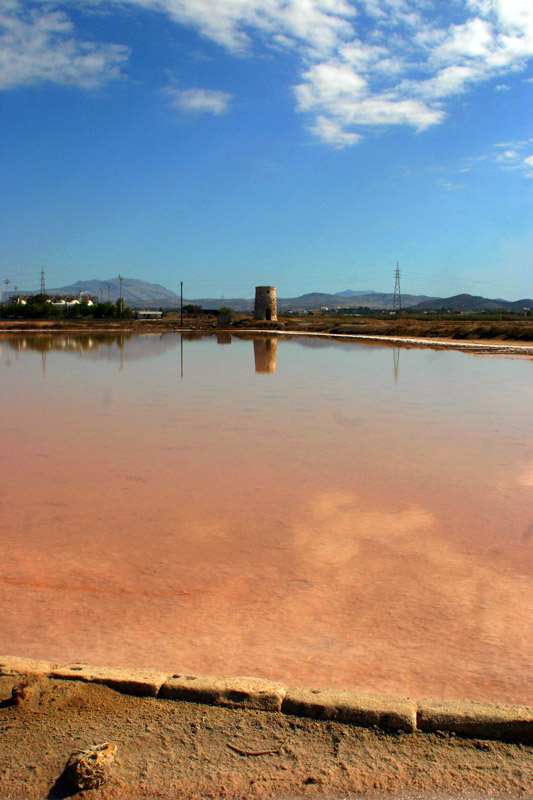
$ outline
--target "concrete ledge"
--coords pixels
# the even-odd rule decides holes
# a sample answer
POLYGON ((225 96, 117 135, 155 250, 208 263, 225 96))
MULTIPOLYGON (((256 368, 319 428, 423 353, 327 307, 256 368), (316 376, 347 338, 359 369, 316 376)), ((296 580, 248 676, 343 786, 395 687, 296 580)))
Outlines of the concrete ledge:
POLYGON ((417 723, 418 729, 425 732, 432 732, 438 730, 455 732, 461 736, 533 743, 533 708, 515 705, 491 704, 467 701, 457 701, 439 702, 428 700, 418 703, 417 723))
POLYGON ((252 677, 234 677, 173 675, 161 688, 159 697, 176 700, 182 700, 228 707, 253 709, 267 711, 280 711, 286 692, 286 687, 279 683, 252 677))
POLYGON ((402 698, 340 690, 313 690, 305 688, 293 688, 288 690, 281 709, 284 713, 320 719, 334 720, 366 727, 375 725, 386 730, 412 732, 416 730, 417 707, 415 702, 402 698))
POLYGON ((364 727, 375 726, 388 731, 422 732, 449 731, 462 736, 533 744, 533 707, 464 701, 442 701, 426 700, 416 703, 408 699, 383 695, 331 689, 288 688, 280 683, 254 677, 233 677, 169 674, 158 670, 98 666, 76 663, 61 666, 49 661, 5 655, 0 657, 0 677, 40 676, 102 684, 122 693, 139 696, 196 702, 216 706, 278 712, 322 720, 332 720, 364 727))
POLYGON ((0 676, 19 675, 29 675, 40 676, 49 674, 58 664, 50 661, 5 655, 0 655, 0 676))
POLYGON ((140 696, 157 697, 160 689, 168 677, 168 673, 147 669, 128 669, 117 667, 96 666, 74 663, 51 670, 51 677, 58 679, 68 679, 103 684, 122 693, 140 696))

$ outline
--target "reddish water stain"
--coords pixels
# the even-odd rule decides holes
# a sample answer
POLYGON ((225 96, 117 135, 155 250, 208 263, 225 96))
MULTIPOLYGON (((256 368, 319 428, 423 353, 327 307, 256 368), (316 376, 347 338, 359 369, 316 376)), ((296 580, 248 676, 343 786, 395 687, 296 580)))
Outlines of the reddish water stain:
POLYGON ((54 659, 160 667, 174 671, 262 675, 298 684, 341 687, 422 696, 532 702, 532 627, 533 412, 526 399, 531 392, 532 363, 524 360, 473 357, 462 353, 406 350, 308 340, 261 342, 207 338, 181 342, 178 335, 160 337, 3 339, 0 357, 3 458, 0 462, 2 547, 0 638, 3 652, 54 659))

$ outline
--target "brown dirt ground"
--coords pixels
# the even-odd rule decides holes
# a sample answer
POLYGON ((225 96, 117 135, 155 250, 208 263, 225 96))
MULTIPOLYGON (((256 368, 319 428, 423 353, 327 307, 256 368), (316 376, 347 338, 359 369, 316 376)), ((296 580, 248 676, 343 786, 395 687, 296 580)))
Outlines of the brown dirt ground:
MULTIPOLYGON (((454 341, 504 342, 508 344, 530 344, 533 340, 533 319, 515 320, 489 320, 485 321, 422 319, 407 318, 388 319, 326 315, 304 316, 279 314, 279 323, 256 322, 248 314, 234 314, 232 324, 223 329, 230 332, 249 331, 264 329, 345 334, 362 334, 374 336, 392 336, 439 339, 454 341)), ((0 320, 0 333, 55 333, 59 332, 94 333, 117 333, 162 332, 179 330, 180 318, 179 313, 172 312, 160 321, 69 319, 41 320, 0 320)), ((208 318, 204 316, 184 318, 184 326, 187 330, 202 333, 212 332, 217 329, 215 317, 208 318)))
POLYGON ((11 704, 11 689, 20 682, 11 676, 0 678, 0 799, 57 800, 71 795, 60 775, 72 751, 107 742, 117 744, 117 757, 109 780, 102 788, 81 794, 96 800, 135 800, 143 798, 178 798, 188 800, 203 798, 278 799, 372 797, 380 798, 523 798, 532 797, 533 765, 530 746, 465 739, 446 734, 393 734, 325 721, 315 721, 280 714, 218 708, 181 702, 125 696, 103 686, 42 678, 30 685, 30 695, 18 705, 11 704), (230 744, 244 752, 231 750, 230 744))

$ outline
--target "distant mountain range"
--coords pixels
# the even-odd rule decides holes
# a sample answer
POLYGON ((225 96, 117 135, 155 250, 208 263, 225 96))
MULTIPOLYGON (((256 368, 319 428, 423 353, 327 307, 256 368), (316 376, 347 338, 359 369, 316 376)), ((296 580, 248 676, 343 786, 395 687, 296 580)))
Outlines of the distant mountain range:
MULTIPOLYGON (((123 278, 122 283, 122 293, 124 301, 131 306, 174 306, 181 301, 179 295, 161 285, 135 279, 123 278)), ((108 280, 97 280, 79 281, 67 286, 48 290, 48 294, 64 294, 77 295, 81 292, 87 292, 100 298, 105 302, 109 299, 114 302, 120 297, 120 283, 117 276, 108 280)))
MULTIPOLYGON (((374 310, 392 310, 394 297, 393 293, 382 293, 369 290, 345 290, 334 294, 314 292, 291 298, 278 298, 278 311, 303 310, 365 307, 374 310)), ((425 311, 444 309, 455 311, 508 310, 519 311, 525 309, 533 310, 533 300, 529 299, 510 301, 499 298, 493 299, 465 294, 461 294, 445 298, 419 295, 401 294, 402 307, 410 310, 425 311)), ((161 285, 135 279, 123 278, 122 291, 125 303, 133 307, 178 307, 180 302, 179 295, 161 285)), ((88 292, 105 300, 109 299, 114 302, 118 299, 120 288, 119 279, 116 277, 105 281, 100 280, 78 281, 71 285, 49 290, 49 294, 67 294, 76 295, 82 292, 88 292)), ((205 308, 218 309, 224 304, 238 312, 249 312, 253 310, 254 298, 184 298, 184 304, 191 303, 205 308)))
POLYGON ((461 294, 446 298, 429 298, 413 307, 417 310, 431 310, 440 308, 444 308, 456 311, 478 311, 505 310, 520 311, 526 308, 530 310, 533 309, 533 300, 529 299, 523 299, 516 301, 508 301, 500 298, 490 299, 480 296, 473 296, 469 294, 461 294))

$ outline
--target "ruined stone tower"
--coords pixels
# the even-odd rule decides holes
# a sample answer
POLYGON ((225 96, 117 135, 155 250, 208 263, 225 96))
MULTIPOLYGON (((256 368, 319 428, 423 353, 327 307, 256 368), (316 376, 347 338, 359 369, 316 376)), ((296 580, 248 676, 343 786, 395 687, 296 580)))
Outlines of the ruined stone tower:
POLYGON ((254 319, 258 320, 277 321, 277 311, 276 286, 257 286, 256 289, 254 311, 254 319))

